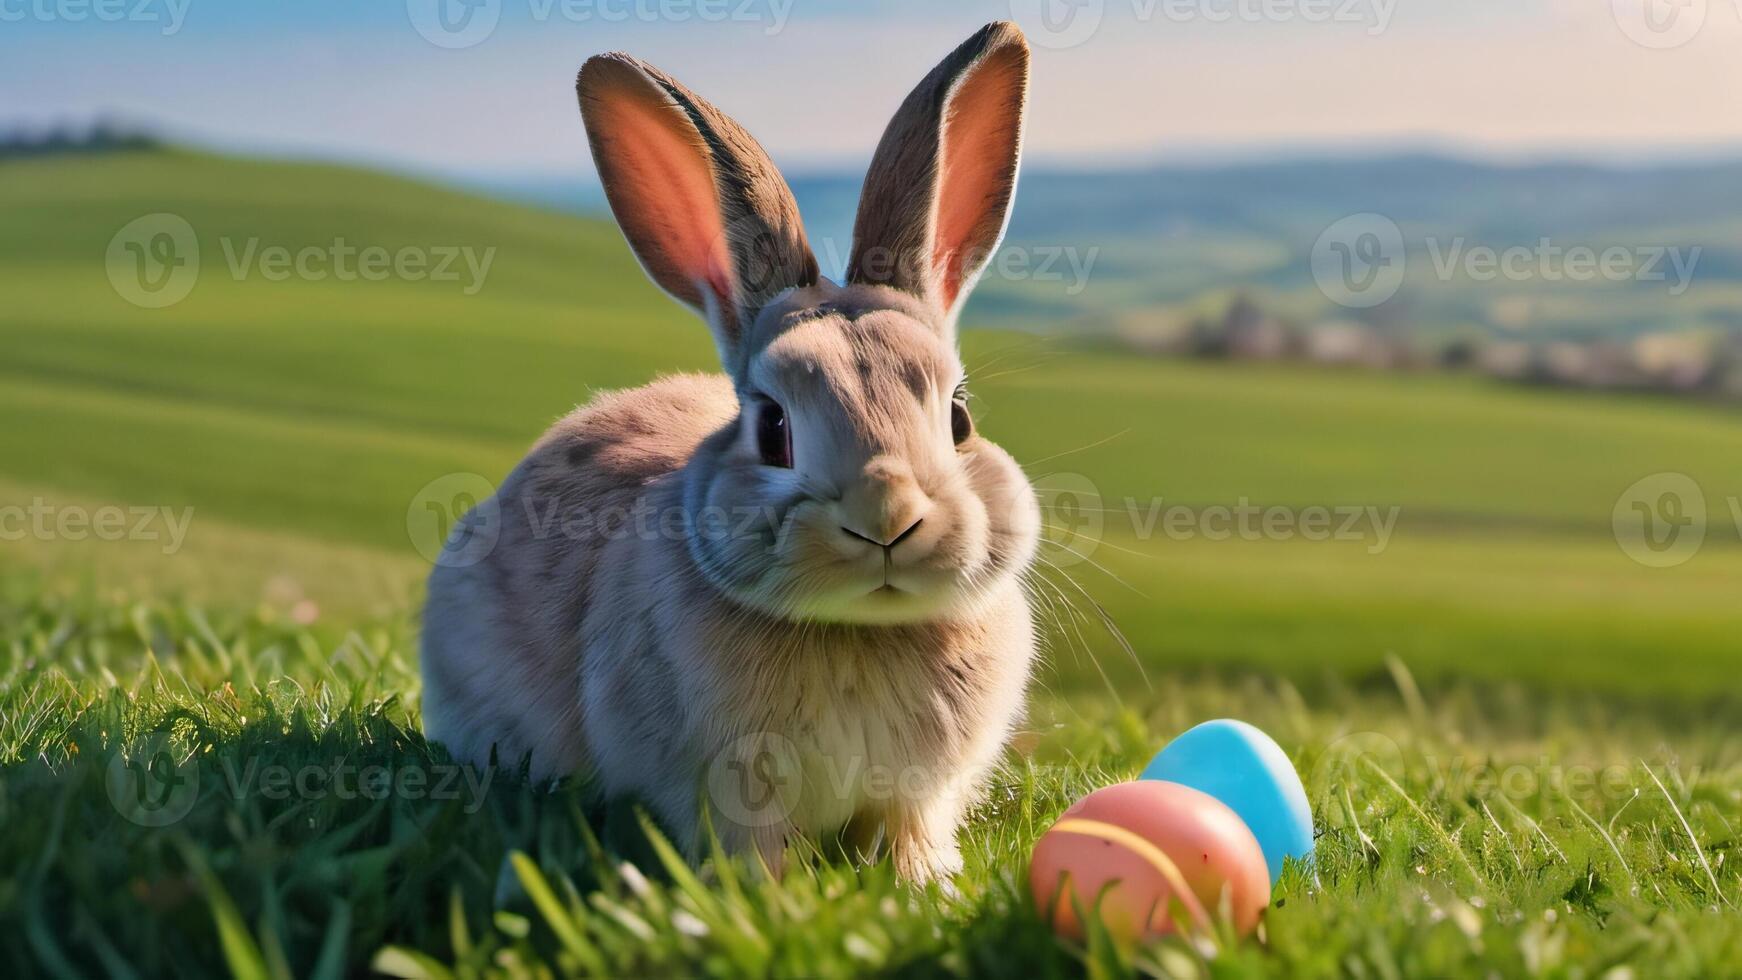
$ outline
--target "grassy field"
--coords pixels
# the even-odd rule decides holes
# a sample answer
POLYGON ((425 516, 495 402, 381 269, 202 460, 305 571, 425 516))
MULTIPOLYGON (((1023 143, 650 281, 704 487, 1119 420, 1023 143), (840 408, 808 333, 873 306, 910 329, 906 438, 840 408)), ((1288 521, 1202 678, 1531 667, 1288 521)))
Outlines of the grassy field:
POLYGON ((248 766, 440 766, 417 734, 414 617, 424 562, 407 517, 454 472, 498 480, 545 424, 595 391, 711 362, 703 329, 646 284, 612 228, 339 168, 155 153, 0 165, 0 261, 9 272, 0 328, 0 503, 85 514, 109 505, 189 511, 185 539, 80 540, 59 530, 0 541, 0 868, 0 915, 14 972, 272 973, 423 972, 713 972, 1125 972, 1355 975, 1709 973, 1742 954, 1737 826, 1742 825, 1742 747, 1734 735, 1742 548, 1727 507, 1742 490, 1742 418, 1708 406, 1495 388, 1461 376, 1388 376, 1155 362, 978 325, 966 338, 979 424, 1025 462, 1048 503, 1052 647, 1029 732, 973 825, 961 898, 898 890, 883 867, 860 871, 824 863, 775 886, 714 865, 700 881, 662 867, 629 818, 590 811, 581 787, 544 795, 501 782, 471 814, 462 800, 270 799, 233 778, 248 766), (1169 735, 1218 714, 1245 717, 1273 732, 1307 774, 1323 830, 1318 878, 1285 881, 1259 943, 1124 950, 1059 945, 1035 922, 1020 885, 1026 851, 1047 821, 1085 789, 1134 772, 1169 735), (481 282, 274 278, 233 258, 269 246, 328 249, 338 240, 356 247, 494 250, 481 282), (1705 547, 1685 565, 1653 569, 1628 558, 1611 533, 1611 510, 1634 481, 1659 472, 1687 473, 1704 489, 1712 517, 1705 547), (165 310, 132 306, 111 284, 103 256, 118 228, 158 211, 178 215, 196 230, 201 262, 193 292, 165 310), (136 826, 110 802, 110 759, 168 745, 198 798, 171 827, 136 826), (1347 541, 1274 533, 1221 540, 1206 518, 1241 505, 1364 515, 1347 541), (1613 774, 1614 793, 1486 788, 1468 774, 1481 765, 1613 774), (1384 766, 1344 763, 1379 734, 1384 766), (623 872, 592 837, 648 872, 623 872))
POLYGON ((1132 706, 1041 695, 1029 730, 966 830, 961 896, 897 887, 886 864, 859 871, 794 851, 795 870, 777 885, 738 863, 715 861, 698 874, 665 860, 628 817, 597 812, 579 788, 534 793, 504 777, 439 798, 445 763, 416 733, 414 656, 404 627, 363 625, 337 640, 269 618, 162 605, 49 600, 14 579, 4 606, 0 747, 5 833, 0 838, 0 958, 10 974, 340 976, 367 968, 407 976, 663 975, 1055 975, 1145 973, 1173 976, 1708 976, 1728 972, 1742 955, 1736 832, 1742 749, 1721 716, 1682 717, 1675 730, 1564 697, 1495 699, 1467 687, 1420 690, 1404 671, 1387 692, 1343 690, 1308 700, 1286 682, 1174 678, 1132 706), (1025 896, 1026 852, 1041 829, 1082 792, 1133 774, 1167 735, 1211 715, 1246 717, 1278 736, 1307 776, 1320 824, 1315 880, 1293 870, 1278 890, 1259 939, 1123 949, 1100 938, 1081 948, 1052 940, 1025 896), (135 811, 135 783, 115 783, 118 767, 162 753, 169 764, 149 777, 163 807, 135 811), (359 788, 371 767, 384 774, 427 773, 426 789, 371 798, 359 788), (288 802, 271 794, 274 768, 308 781, 288 802))

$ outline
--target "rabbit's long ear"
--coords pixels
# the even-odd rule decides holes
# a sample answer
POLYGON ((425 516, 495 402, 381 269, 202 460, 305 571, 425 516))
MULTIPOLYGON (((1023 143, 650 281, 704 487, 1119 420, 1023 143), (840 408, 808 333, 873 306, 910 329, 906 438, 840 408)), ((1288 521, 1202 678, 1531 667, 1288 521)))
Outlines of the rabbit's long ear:
POLYGON ((1016 184, 1026 100, 1029 51, 1019 27, 998 21, 984 27, 944 59, 906 98, 884 133, 870 167, 860 201, 847 277, 849 281, 891 286, 922 297, 943 311, 945 324, 952 324, 966 295, 1003 236, 1016 184))
POLYGON ((762 306, 787 288, 815 284, 819 275, 791 191, 763 149, 738 124, 661 71, 627 55, 614 53, 589 58, 578 75, 577 92, 590 146, 610 206, 631 247, 650 278, 665 291, 702 313, 712 327, 723 362, 734 374, 739 370, 741 333, 762 306))

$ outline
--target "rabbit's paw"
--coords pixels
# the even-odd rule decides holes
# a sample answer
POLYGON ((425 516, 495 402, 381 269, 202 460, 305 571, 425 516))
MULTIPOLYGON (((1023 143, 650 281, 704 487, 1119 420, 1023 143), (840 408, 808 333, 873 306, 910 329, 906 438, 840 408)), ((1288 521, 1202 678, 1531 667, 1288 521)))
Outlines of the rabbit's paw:
POLYGON ((960 852, 953 839, 947 838, 937 841, 916 837, 897 838, 892 848, 892 858, 898 877, 918 886, 937 881, 947 891, 951 891, 951 880, 963 870, 963 862, 960 852))

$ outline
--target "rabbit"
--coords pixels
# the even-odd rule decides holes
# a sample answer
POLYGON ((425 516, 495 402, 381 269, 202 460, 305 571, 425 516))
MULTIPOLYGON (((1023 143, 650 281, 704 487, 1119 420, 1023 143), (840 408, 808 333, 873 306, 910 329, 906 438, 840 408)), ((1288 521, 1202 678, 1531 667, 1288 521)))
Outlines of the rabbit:
POLYGON ((603 394, 554 424, 488 501, 460 520, 429 580, 422 635, 424 729, 460 761, 521 763, 535 780, 580 774, 608 797, 639 800, 695 858, 716 840, 778 873, 789 842, 834 838, 868 858, 886 849, 898 876, 915 883, 944 879, 961 869, 956 830, 1022 715, 1038 638, 1022 583, 1040 540, 1036 495, 1013 457, 977 434, 965 400, 954 326, 964 300, 1003 235, 1017 180, 1027 83, 1028 45, 1015 24, 991 23, 952 52, 907 96, 881 139, 865 182, 844 283, 821 277, 790 190, 762 148, 732 120, 660 70, 619 52, 588 59, 576 80, 582 118, 611 210, 648 277, 707 321, 724 374, 668 376, 638 389, 603 394))

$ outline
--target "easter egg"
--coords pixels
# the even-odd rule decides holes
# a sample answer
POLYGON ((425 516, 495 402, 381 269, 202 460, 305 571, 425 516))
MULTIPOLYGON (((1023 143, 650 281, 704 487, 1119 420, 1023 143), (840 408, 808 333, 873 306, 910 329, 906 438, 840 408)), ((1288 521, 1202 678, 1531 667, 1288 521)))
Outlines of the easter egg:
POLYGON ((1281 876, 1285 856, 1305 860, 1312 854, 1314 837, 1311 811, 1302 782, 1284 751, 1258 728, 1240 721, 1224 719, 1202 723, 1177 737, 1154 758, 1141 774, 1141 780, 1167 781, 1193 787, 1218 799, 1242 818, 1262 847, 1272 886, 1281 876))
POLYGON ((1030 886, 1041 914, 1061 935, 1081 941, 1086 934, 1077 909, 1098 916, 1114 936, 1130 941, 1174 932, 1176 917, 1208 930, 1227 892, 1233 923, 1242 934, 1253 928, 1271 898, 1264 857, 1255 838, 1232 810, 1205 793, 1177 784, 1155 781, 1119 783, 1093 792, 1069 808, 1037 842, 1030 867, 1030 886))

